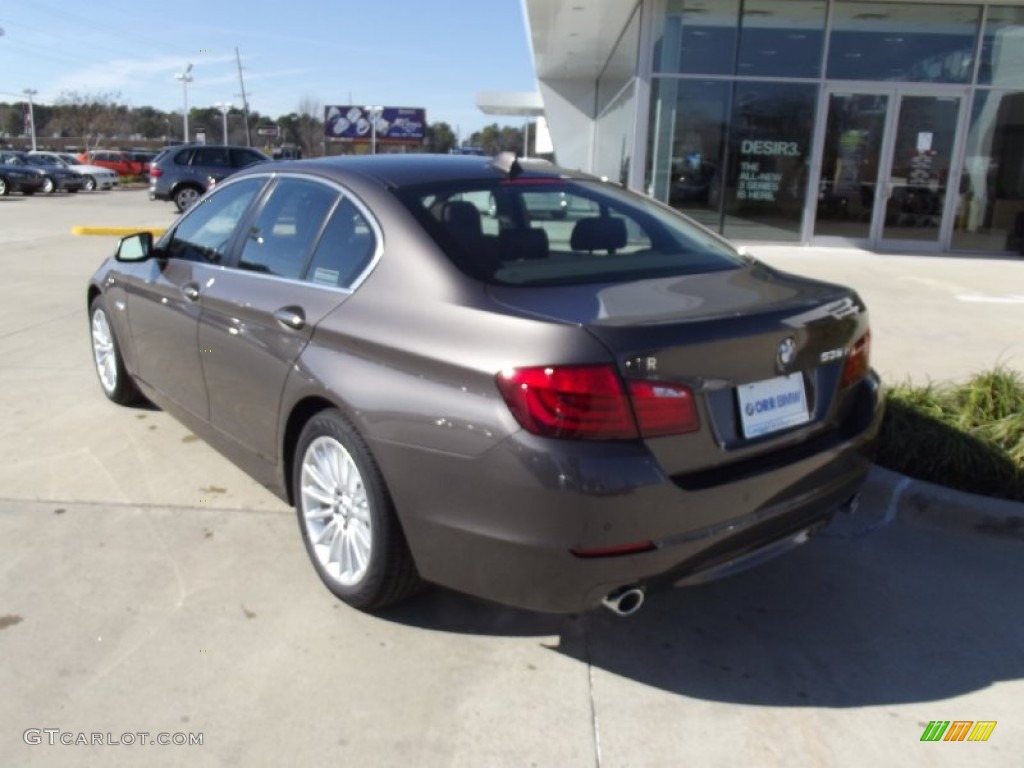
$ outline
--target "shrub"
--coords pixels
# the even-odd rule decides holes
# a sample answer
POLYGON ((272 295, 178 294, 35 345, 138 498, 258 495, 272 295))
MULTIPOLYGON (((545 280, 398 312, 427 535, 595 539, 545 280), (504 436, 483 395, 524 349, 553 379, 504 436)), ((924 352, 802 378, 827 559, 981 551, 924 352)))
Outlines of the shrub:
POLYGON ((1024 500, 1024 379, 1019 372, 1000 366, 991 371, 977 374, 964 384, 915 386, 905 383, 890 388, 887 394, 886 413, 881 432, 878 464, 910 476, 960 490, 1013 500, 1024 500))

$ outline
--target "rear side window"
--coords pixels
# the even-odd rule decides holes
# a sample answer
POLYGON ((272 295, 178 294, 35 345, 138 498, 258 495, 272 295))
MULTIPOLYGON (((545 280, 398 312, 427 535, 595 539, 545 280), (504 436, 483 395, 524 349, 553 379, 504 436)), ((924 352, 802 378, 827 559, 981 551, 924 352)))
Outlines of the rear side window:
POLYGON ((352 202, 346 199, 341 201, 329 219, 306 273, 306 280, 321 285, 335 287, 350 288, 366 269, 376 250, 376 237, 368 222, 352 202))
POLYGON ((173 162, 178 165, 189 165, 192 150, 186 149, 178 152, 173 158, 173 162))
POLYGON ((624 281, 701 273, 736 268, 744 262, 737 252, 724 241, 683 216, 640 195, 603 182, 542 177, 525 177, 471 182, 447 182, 403 188, 397 194, 440 247, 462 270, 484 281, 509 285, 550 285, 624 281))
POLYGON ((193 164, 206 167, 230 167, 228 152, 226 148, 209 147, 197 149, 193 164))

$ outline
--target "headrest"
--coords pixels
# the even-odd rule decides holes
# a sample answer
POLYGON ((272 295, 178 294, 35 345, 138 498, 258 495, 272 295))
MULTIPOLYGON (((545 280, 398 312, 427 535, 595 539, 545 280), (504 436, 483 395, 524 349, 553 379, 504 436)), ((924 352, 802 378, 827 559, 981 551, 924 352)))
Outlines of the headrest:
POLYGON ((440 220, 442 224, 450 229, 456 229, 462 231, 469 231, 476 234, 482 234, 482 227, 480 213, 473 203, 466 201, 448 201, 442 206, 440 220))
POLYGON ((546 259, 549 254, 549 243, 547 233, 542 229, 530 228, 528 229, 509 229, 503 230, 498 234, 499 256, 502 261, 513 261, 529 259, 546 259))
POLYGON ((627 234, 626 225, 624 219, 607 216, 581 218, 575 225, 571 234, 570 245, 573 250, 582 251, 589 251, 602 250, 611 251, 624 247, 627 242, 627 234))

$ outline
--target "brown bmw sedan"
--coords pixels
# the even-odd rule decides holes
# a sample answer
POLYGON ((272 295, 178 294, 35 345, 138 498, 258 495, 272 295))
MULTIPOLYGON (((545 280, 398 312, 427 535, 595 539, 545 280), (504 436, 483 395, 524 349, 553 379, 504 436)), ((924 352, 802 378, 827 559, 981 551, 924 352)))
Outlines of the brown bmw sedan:
POLYGON ((155 243, 147 233, 126 238, 91 279, 87 296, 95 365, 106 397, 126 405, 143 395, 163 407, 296 508, 302 539, 321 580, 341 599, 361 609, 374 610, 410 595, 423 580, 516 606, 571 613, 603 603, 623 615, 638 609, 649 589, 701 581, 746 567, 803 542, 843 506, 852 506, 869 466, 881 415, 879 380, 869 366, 869 317, 859 297, 847 288, 777 272, 661 204, 609 183, 558 168, 501 157, 392 156, 278 162, 241 171, 188 211, 155 243))

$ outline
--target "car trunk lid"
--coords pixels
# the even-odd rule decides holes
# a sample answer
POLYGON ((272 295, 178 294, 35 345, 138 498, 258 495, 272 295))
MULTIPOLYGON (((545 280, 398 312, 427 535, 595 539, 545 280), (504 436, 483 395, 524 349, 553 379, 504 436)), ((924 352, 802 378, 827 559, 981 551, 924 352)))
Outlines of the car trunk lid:
POLYGON ((620 283, 538 287, 488 286, 491 298, 507 309, 552 321, 578 324, 604 344, 614 357, 620 374, 626 380, 651 380, 684 385, 693 392, 703 428, 695 433, 650 438, 645 440, 668 474, 702 471, 733 462, 744 461, 796 444, 835 427, 843 365, 849 349, 867 331, 867 317, 861 300, 849 289, 775 271, 764 264, 753 263, 738 268, 692 275, 620 283))

